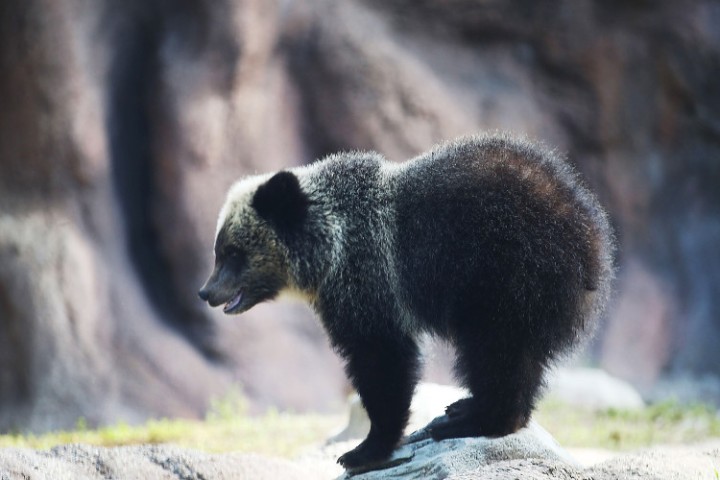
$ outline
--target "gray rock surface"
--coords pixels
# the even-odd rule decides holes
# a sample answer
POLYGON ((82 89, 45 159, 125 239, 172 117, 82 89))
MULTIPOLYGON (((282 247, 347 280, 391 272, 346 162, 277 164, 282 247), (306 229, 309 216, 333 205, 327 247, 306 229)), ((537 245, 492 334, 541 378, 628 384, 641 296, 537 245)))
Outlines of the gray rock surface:
POLYGON ((720 474, 720 441, 716 441, 692 447, 692 446, 657 447, 639 452, 618 456, 613 459, 594 466, 584 472, 589 478, 634 480, 647 479, 670 480, 699 479, 716 480, 720 474))
POLYGON ((349 476, 334 462, 336 450, 344 446, 337 444, 294 461, 253 454, 230 453, 224 454, 211 454, 165 445, 148 445, 107 448, 78 445, 69 445, 42 451, 12 448, 0 449, 0 480, 101 480, 105 479, 182 480, 236 479, 245 480, 329 480, 337 478, 343 480, 426 479, 439 478, 457 480, 485 479, 500 480, 552 480, 717 480, 716 472, 720 472, 720 441, 697 446, 661 447, 619 456, 588 468, 582 468, 558 456, 553 445, 535 437, 545 435, 537 426, 506 440, 469 439, 438 442, 419 442, 398 452, 397 458, 413 457, 412 461, 387 469, 349 476))
POLYGON ((80 445, 68 445, 45 451, 37 451, 21 449, 0 449, 0 480, 31 479, 46 480, 147 479, 199 480, 203 479, 302 480, 317 478, 331 478, 336 472, 330 470, 320 461, 312 465, 252 454, 228 454, 216 455, 164 445, 160 446, 148 445, 125 447, 105 448, 80 445))

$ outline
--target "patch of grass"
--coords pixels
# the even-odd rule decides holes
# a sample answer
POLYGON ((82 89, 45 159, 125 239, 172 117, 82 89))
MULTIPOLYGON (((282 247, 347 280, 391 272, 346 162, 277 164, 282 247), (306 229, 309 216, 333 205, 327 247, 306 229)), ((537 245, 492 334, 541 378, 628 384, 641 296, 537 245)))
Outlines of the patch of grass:
POLYGON ((292 457, 311 445, 320 443, 343 422, 341 416, 301 415, 272 412, 258 417, 239 417, 222 421, 198 421, 179 419, 167 419, 151 420, 142 425, 133 426, 122 423, 93 430, 81 430, 52 432, 40 435, 0 435, 0 447, 18 447, 38 449, 47 449, 61 444, 76 443, 104 446, 168 443, 214 453, 233 451, 252 452, 292 457))
POLYGON ((675 444, 695 442, 710 438, 720 438, 720 416, 714 408, 701 404, 683 405, 675 401, 666 401, 637 410, 627 410, 609 409, 597 412, 571 407, 550 399, 541 402, 534 418, 556 438, 563 446, 604 448, 622 450, 637 448, 657 444, 675 444))
MULTIPOLYGON (((227 395, 212 401, 205 420, 167 419, 151 420, 142 425, 129 425, 124 423, 93 429, 89 428, 85 419, 79 419, 74 430, 34 435, 8 434, 0 436, 0 447, 23 447, 37 449, 46 449, 60 444, 77 443, 105 446, 170 443, 189 448, 218 453, 231 451, 250 452, 293 457, 309 447, 319 444, 346 422, 346 415, 330 415, 282 413, 272 410, 261 416, 247 415, 248 403, 240 390, 231 390, 227 395)), ((611 409, 595 412, 565 405, 550 399, 542 402, 533 417, 565 447, 587 447, 625 450, 657 444, 687 443, 720 437, 720 417, 714 409, 703 405, 684 406, 676 402, 664 402, 638 410, 623 410, 611 409)))
POLYGON ((162 420, 151 420, 143 425, 133 426, 124 423, 93 429, 82 426, 74 430, 68 431, 57 431, 38 435, 32 434, 22 435, 18 434, 4 435, 0 436, 0 447, 6 447, 10 446, 40 449, 50 448, 57 445, 72 443, 82 443, 94 445, 127 445, 145 443, 165 443, 179 441, 195 429, 197 422, 186 420, 162 420))
POLYGON ((343 415, 295 414, 270 411, 260 416, 247 416, 247 402, 239 390, 233 390, 221 398, 213 400, 204 421, 181 419, 164 419, 150 420, 142 425, 129 425, 124 423, 93 429, 88 429, 86 419, 79 419, 74 430, 53 432, 37 435, 32 434, 22 435, 17 433, 0 435, 0 447, 15 447, 39 449, 47 449, 61 444, 78 443, 102 446, 117 446, 139 444, 172 444, 213 453, 233 451, 262 453, 270 455, 292 457, 310 446, 321 443, 345 422, 343 415))

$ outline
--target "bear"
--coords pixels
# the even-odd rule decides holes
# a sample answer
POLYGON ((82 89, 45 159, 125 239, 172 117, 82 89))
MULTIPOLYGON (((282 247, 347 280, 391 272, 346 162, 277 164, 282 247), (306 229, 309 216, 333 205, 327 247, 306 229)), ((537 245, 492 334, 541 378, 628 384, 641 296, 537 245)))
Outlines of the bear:
POLYGON ((428 334, 447 340, 456 349, 455 374, 471 395, 447 407, 444 421, 430 424, 430 436, 436 440, 475 436, 500 437, 526 426, 542 387, 546 370, 592 332, 608 301, 613 275, 614 237, 605 211, 568 162, 543 144, 505 134, 467 136, 441 144, 404 163, 392 163, 376 152, 336 153, 308 165, 242 179, 230 188, 218 219, 214 249, 215 267, 198 295, 212 307, 223 305, 226 314, 239 314, 284 292, 299 294, 314 308, 334 350, 344 359, 347 374, 370 418, 371 428, 364 442, 337 459, 348 471, 385 462, 401 440, 421 367, 420 338, 428 334))

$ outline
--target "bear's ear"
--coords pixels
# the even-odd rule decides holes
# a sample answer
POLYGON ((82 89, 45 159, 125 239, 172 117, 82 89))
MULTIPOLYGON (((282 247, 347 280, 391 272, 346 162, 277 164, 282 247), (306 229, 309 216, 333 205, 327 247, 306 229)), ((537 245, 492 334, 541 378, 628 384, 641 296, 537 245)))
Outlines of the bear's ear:
POLYGON ((271 223, 277 228, 283 230, 288 230, 300 225, 304 220, 307 214, 309 204, 309 200, 302 190, 297 177, 289 171, 282 171, 277 173, 265 183, 258 187, 253 197, 251 205, 257 212, 260 217, 271 223))

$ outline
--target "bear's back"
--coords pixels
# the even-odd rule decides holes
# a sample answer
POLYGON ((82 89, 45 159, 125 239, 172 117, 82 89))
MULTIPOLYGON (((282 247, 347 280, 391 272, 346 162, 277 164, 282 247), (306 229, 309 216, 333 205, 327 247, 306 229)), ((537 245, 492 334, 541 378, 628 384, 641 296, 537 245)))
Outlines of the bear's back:
MULTIPOLYGON (((599 275, 591 270, 598 254, 594 244, 605 225, 592 228, 593 223, 605 221, 602 211, 568 166, 551 152, 525 142, 502 137, 474 137, 441 146, 407 163, 397 175, 395 210, 395 254, 403 300, 429 330, 444 332, 452 320, 474 309, 488 321, 499 321, 498 316, 507 316, 508 305, 515 306, 516 311, 528 312, 535 308, 547 309, 550 303, 562 309, 562 302, 577 302, 588 285, 588 278, 599 275)), ((516 318, 512 321, 532 322, 532 318, 516 318)))

